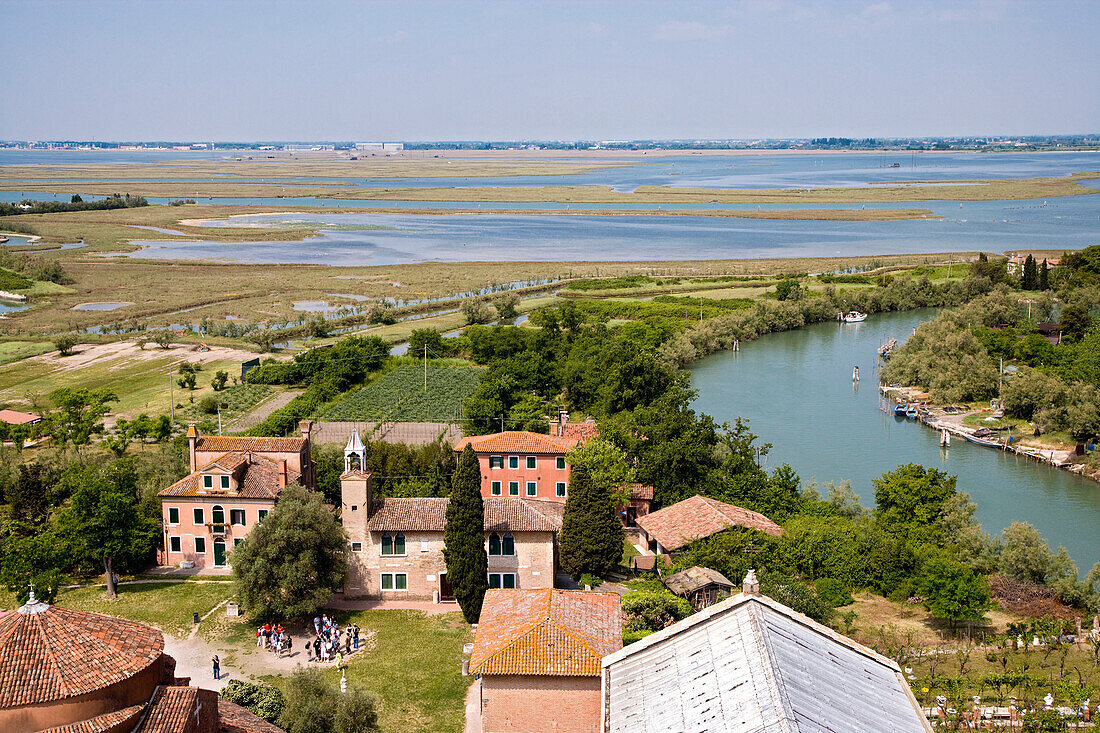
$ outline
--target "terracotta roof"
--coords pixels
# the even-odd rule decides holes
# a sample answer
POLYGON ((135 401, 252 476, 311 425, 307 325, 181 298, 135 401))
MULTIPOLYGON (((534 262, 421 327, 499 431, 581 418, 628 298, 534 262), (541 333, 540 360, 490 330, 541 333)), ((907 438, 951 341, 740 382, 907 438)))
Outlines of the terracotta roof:
POLYGON ((577 437, 558 437, 526 431, 508 431, 489 435, 465 437, 456 443, 454 450, 460 452, 469 444, 478 453, 566 454, 580 442, 577 437))
POLYGON ((302 437, 247 437, 225 436, 199 436, 196 440, 196 450, 221 453, 254 451, 259 452, 300 452, 306 444, 306 439, 302 437))
POLYGON ((29 423, 42 419, 39 415, 21 412, 8 409, 4 409, 0 411, 0 422, 3 422, 14 425, 29 423))
POLYGON ((506 675, 597 676, 601 673, 601 658, 622 648, 622 627, 619 595, 613 592, 575 591, 552 589, 518 590, 492 589, 486 592, 470 662, 470 674, 506 675))
POLYGON ((627 484, 630 488, 630 498, 634 500, 641 500, 652 501, 654 497, 654 487, 651 485, 647 485, 639 483, 627 484))
POLYGON ((191 733, 216 733, 218 716, 217 691, 185 686, 168 686, 158 688, 143 721, 133 733, 191 733))
POLYGON ((164 643, 162 634, 154 628, 130 621, 38 603, 0 616, 0 708, 46 703, 91 692, 129 678, 148 667, 162 656, 164 643))
POLYGON ((568 422, 560 426, 562 436, 568 438, 577 438, 580 442, 584 442, 599 435, 599 430, 598 425, 595 420, 589 419, 582 422, 568 422))
POLYGON ((723 575, 712 569, 698 566, 694 566, 664 578, 663 581, 667 588, 675 594, 682 595, 696 591, 711 584, 715 584, 732 588, 734 584, 723 575))
POLYGON ((248 710, 219 696, 217 703, 219 718, 219 733, 283 733, 282 729, 257 716, 248 710))
POLYGON ((142 715, 145 709, 145 704, 140 704, 101 715, 91 719, 51 728, 42 731, 39 733, 113 733, 117 731, 130 731, 142 715))
MULTIPOLYGON (((559 502, 507 497, 491 497, 483 499, 485 514, 484 530, 518 532, 527 531, 560 532, 565 504, 559 502)), ((449 498, 387 498, 376 503, 374 513, 367 524, 367 530, 372 532, 395 531, 428 531, 443 532, 445 528, 446 510, 449 498)))
MULTIPOLYGON (((256 499, 276 499, 281 492, 279 485, 280 466, 273 461, 255 453, 245 453, 235 452, 223 455, 167 488, 159 492, 157 496, 202 496, 256 499), (239 490, 204 489, 202 475, 218 468, 234 473, 237 477, 239 490)), ((287 483, 300 481, 300 474, 287 468, 287 483)))
POLYGON ((687 545, 694 540, 706 537, 733 526, 741 526, 759 530, 778 537, 782 532, 782 528, 760 513, 705 497, 698 495, 636 519, 636 524, 665 549, 671 551, 687 545))

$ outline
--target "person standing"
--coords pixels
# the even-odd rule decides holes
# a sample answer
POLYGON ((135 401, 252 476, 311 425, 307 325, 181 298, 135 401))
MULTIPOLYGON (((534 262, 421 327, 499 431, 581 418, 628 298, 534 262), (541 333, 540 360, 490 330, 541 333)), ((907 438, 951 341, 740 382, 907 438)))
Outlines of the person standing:
POLYGON ((214 655, 212 659, 213 671, 213 676, 215 680, 220 680, 220 661, 218 655, 214 655))
POLYGON ((358 650, 359 646, 360 628, 356 622, 352 628, 353 628, 354 642, 354 649, 358 650))

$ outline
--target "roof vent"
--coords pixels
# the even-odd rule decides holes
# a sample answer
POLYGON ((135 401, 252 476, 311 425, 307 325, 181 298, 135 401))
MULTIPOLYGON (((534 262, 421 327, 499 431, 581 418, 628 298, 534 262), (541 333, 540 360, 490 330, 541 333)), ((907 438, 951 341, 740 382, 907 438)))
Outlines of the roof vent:
POLYGON ((743 581, 742 591, 745 595, 752 596, 760 596, 760 586, 756 575, 754 569, 750 568, 743 581))

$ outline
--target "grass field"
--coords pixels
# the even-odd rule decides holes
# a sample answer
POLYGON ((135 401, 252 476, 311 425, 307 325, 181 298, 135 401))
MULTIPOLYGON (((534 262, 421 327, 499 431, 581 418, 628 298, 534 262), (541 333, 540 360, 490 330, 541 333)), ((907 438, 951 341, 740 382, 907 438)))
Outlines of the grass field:
MULTIPOLYGON (((222 421, 227 422, 236 419, 249 411, 260 402, 273 394, 275 390, 268 385, 256 384, 239 384, 230 386, 214 394, 219 400, 224 402, 227 406, 221 409, 222 421)), ((210 414, 200 411, 197 399, 195 404, 188 402, 181 408, 177 408, 176 413, 177 419, 186 422, 195 422, 203 420, 217 421, 217 414, 210 414)), ((207 377, 213 373, 208 370, 207 377)))
POLYGON ((429 365, 427 373, 428 390, 424 391, 424 371, 420 365, 404 364, 364 388, 353 393, 330 408, 320 417, 327 420, 354 421, 386 420, 395 421, 436 421, 451 420, 460 417, 463 401, 476 390, 481 374, 480 370, 470 367, 429 365))
POLYGON ((52 344, 40 341, 0 341, 0 366, 7 363, 17 361, 53 350, 52 344))

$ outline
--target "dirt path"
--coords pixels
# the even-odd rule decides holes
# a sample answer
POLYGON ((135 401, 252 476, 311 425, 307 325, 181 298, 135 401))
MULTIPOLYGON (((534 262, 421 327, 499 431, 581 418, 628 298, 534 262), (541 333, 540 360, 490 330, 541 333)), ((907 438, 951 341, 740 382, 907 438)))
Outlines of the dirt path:
POLYGON ((249 412, 228 425, 227 429, 233 432, 247 430, 259 424, 275 411, 287 405, 296 397, 301 394, 303 390, 289 390, 275 394, 262 402, 249 412))

